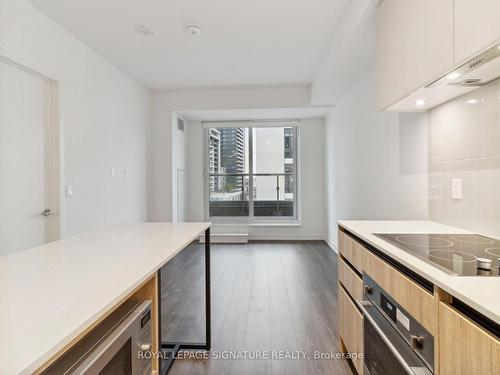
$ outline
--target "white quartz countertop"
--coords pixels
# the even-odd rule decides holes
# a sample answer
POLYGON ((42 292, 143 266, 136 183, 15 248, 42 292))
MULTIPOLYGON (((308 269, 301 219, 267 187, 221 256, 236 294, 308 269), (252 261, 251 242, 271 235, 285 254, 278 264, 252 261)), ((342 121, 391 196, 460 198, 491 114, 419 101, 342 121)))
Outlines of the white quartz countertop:
POLYGON ((30 374, 63 348, 141 284, 209 227, 209 223, 140 223, 136 224, 118 224, 100 231, 72 237, 9 255, 0 257, 0 375, 30 374))
POLYGON ((372 234, 377 233, 422 233, 445 234, 469 234, 473 232, 467 231, 430 221, 339 221, 339 225, 363 240, 433 283, 500 325, 500 277, 462 276, 456 276, 450 275, 436 267, 372 234))

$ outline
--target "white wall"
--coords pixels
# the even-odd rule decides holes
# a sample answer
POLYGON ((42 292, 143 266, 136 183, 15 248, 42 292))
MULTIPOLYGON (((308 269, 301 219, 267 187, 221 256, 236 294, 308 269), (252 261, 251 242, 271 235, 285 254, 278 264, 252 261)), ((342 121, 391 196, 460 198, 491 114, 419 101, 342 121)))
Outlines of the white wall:
POLYGON ((379 0, 358 0, 350 2, 338 23, 316 71, 311 87, 311 105, 329 105, 336 104, 345 93, 372 62, 375 51, 375 8, 379 0))
POLYGON ((74 196, 70 199, 62 198, 61 213, 63 236, 95 229, 115 222, 144 220, 146 215, 147 181, 147 146, 151 117, 151 93, 87 47, 51 20, 23 0, 0 0, 0 54, 59 81, 60 87, 60 107, 62 142, 62 185, 72 184, 74 196), (111 165, 118 169, 127 168, 130 175, 126 178, 118 176, 112 179, 109 172, 111 165))
POLYGON ((176 186, 176 173, 171 173, 177 169, 177 162, 173 155, 178 155, 182 152, 177 151, 178 141, 173 142, 176 126, 172 126, 177 111, 213 109, 239 109, 262 108, 291 108, 308 106, 310 101, 310 90, 308 86, 300 86, 296 87, 260 88, 239 88, 173 91, 163 91, 155 93, 153 99, 152 161, 152 173, 151 177, 152 197, 148 209, 148 218, 153 221, 170 221, 176 219, 176 201, 177 197, 176 186))
POLYGON ((375 87, 374 70, 371 66, 345 94, 327 118, 326 133, 326 144, 327 198, 328 202, 327 217, 328 227, 327 234, 328 240, 333 247, 337 246, 337 220, 418 219, 428 219, 427 188, 427 114, 400 114, 375 111, 375 87))
MULTIPOLYGON (((271 227, 259 226, 228 226, 214 225, 213 233, 248 233, 251 239, 324 239, 326 227, 325 194, 326 179, 324 174, 325 166, 324 118, 302 119, 299 129, 299 159, 301 194, 301 226, 275 226, 271 227)), ((188 121, 186 125, 186 185, 187 217, 188 221, 203 221, 204 176, 203 133, 201 121, 188 121)))

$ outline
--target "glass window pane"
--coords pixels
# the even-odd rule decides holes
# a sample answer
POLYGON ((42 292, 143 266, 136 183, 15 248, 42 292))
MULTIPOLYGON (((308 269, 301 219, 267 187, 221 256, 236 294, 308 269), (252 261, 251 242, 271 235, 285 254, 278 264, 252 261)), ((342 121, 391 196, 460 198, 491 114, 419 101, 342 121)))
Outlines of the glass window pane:
POLYGON ((295 127, 264 127, 238 128, 208 128, 209 151, 208 155, 209 177, 209 217, 220 217, 249 216, 252 210, 255 217, 295 217, 294 204, 296 197, 296 155, 297 131, 295 127), (253 165, 251 174, 249 169, 250 157, 253 165), (250 206, 250 201, 253 201, 253 211, 250 206))
POLYGON ((209 135, 209 214, 211 217, 218 216, 249 216, 249 184, 248 169, 248 145, 249 139, 248 132, 248 128, 209 128, 209 135))
POLYGON ((294 216, 294 189, 293 176, 276 175, 272 176, 254 176, 254 216, 276 216, 287 217, 294 216))
POLYGON ((209 186, 210 192, 209 209, 211 217, 218 216, 249 216, 249 203, 248 198, 249 180, 248 176, 223 175, 209 176, 209 186))
POLYGON ((253 153, 252 157, 254 174, 253 179, 254 216, 259 217, 271 216, 294 217, 294 211, 296 160, 296 128, 286 127, 267 127, 265 128, 252 128, 253 144, 253 153))
POLYGON ((209 174, 237 174, 248 173, 248 128, 209 128, 209 174))
POLYGON ((295 151, 295 128, 265 127, 267 128, 253 128, 253 172, 257 174, 264 174, 285 173, 285 167, 289 173, 293 173, 294 169, 295 151))

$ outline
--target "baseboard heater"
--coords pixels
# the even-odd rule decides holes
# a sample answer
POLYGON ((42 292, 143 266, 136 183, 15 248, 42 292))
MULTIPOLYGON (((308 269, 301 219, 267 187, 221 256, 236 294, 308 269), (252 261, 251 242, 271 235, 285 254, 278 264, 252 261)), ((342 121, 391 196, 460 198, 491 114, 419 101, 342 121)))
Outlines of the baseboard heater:
MULTIPOLYGON (((210 238, 210 242, 213 243, 227 243, 244 244, 248 243, 248 234, 217 234, 211 233, 210 238)), ((199 239, 200 244, 201 243, 205 243, 205 239, 204 235, 202 235, 199 239)))

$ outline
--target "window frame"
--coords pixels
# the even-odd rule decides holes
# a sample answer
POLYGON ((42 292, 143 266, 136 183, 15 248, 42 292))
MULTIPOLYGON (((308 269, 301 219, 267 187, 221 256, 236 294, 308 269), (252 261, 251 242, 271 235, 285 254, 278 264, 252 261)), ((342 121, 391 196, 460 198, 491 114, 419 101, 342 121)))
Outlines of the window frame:
POLYGON ((202 122, 203 130, 203 163, 204 167, 203 176, 203 188, 204 192, 203 197, 203 215, 204 219, 218 225, 229 226, 300 226, 301 220, 300 161, 300 120, 267 120, 265 121, 232 121, 228 122, 220 121, 215 122, 211 121, 202 122), (253 135, 252 128, 275 127, 281 128, 292 127, 295 129, 295 138, 294 142, 295 152, 295 174, 294 183, 293 216, 254 216, 253 194, 249 194, 249 216, 210 216, 210 186, 209 159, 208 155, 209 149, 209 128, 222 128, 220 127, 235 128, 249 128, 249 173, 242 176, 248 175, 249 179, 249 190, 253 191, 253 150, 253 135))

